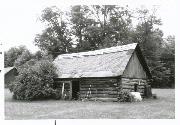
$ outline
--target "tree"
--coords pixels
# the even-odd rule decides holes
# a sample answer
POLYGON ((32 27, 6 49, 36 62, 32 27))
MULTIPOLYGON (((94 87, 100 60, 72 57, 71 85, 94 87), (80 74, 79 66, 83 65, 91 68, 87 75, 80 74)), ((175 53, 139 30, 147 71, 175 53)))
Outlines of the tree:
POLYGON ((175 86, 175 36, 170 36, 171 35, 167 36, 167 37, 164 42, 163 51, 162 49, 161 57, 160 59, 163 65, 163 79, 165 80, 164 82, 168 88, 169 87, 174 88, 175 86))
POLYGON ((163 23, 161 23, 161 19, 157 18, 155 14, 156 13, 156 9, 155 9, 151 12, 147 9, 138 9, 137 12, 138 15, 137 18, 139 22, 137 26, 136 27, 134 38, 134 40, 132 41, 139 43, 145 56, 147 59, 150 58, 159 56, 158 52, 159 53, 158 49, 161 48, 161 45, 163 41, 163 32, 158 28, 154 28, 159 26, 163 23))
MULTIPOLYGON (((131 40, 134 42, 139 43, 145 57, 153 77, 152 87, 169 87, 174 83, 169 81, 173 81, 174 77, 173 69, 174 65, 172 60, 171 63, 167 60, 171 59, 173 60, 173 44, 172 45, 172 46, 168 45, 167 45, 166 41, 164 41, 163 37, 163 33, 158 27, 162 24, 161 19, 156 16, 156 9, 152 10, 154 11, 150 11, 147 9, 138 9, 136 13, 136 18, 138 22, 138 23, 132 31, 131 40)), ((171 41, 173 41, 173 37, 168 37, 167 39, 171 41)), ((171 42, 168 43, 173 43, 171 42)))
POLYGON ((42 51, 46 51, 50 54, 52 54, 54 58, 58 55, 70 52, 71 48, 71 39, 68 35, 68 30, 66 24, 62 19, 62 12, 58 9, 55 7, 49 7, 45 9, 44 9, 41 16, 41 21, 45 23, 46 23, 47 28, 41 33, 43 34, 37 34, 35 38, 35 45, 37 45, 42 51))
POLYGON ((4 63, 5 67, 10 67, 14 66, 14 64, 16 60, 23 52, 27 50, 25 46, 21 46, 17 47, 13 47, 9 49, 9 50, 4 53, 4 63))
POLYGON ((89 11, 89 10, 88 6, 74 5, 76 6, 72 6, 71 9, 70 17, 71 17, 70 19, 72 27, 71 33, 73 33, 71 34, 77 38, 76 40, 77 44, 76 48, 77 50, 78 51, 83 51, 84 49, 83 42, 84 44, 84 38, 83 40, 85 28, 88 26, 88 19, 87 14, 89 11))
POLYGON ((91 6, 73 6, 72 9, 72 15, 71 20, 73 27, 72 26, 73 32, 74 30, 73 35, 77 36, 77 48, 81 51, 88 50, 92 50, 114 46, 116 46, 118 43, 125 44, 129 43, 129 34, 131 27, 131 14, 127 7, 121 7, 113 5, 103 5, 101 6, 97 5, 93 5, 91 6))
POLYGON ((32 58, 32 55, 29 50, 25 50, 25 52, 24 50, 20 56, 19 54, 19 57, 15 60, 14 65, 15 67, 19 67, 24 64, 32 58))
POLYGON ((35 57, 32 57, 38 60, 42 59, 43 56, 43 52, 39 51, 37 51, 33 56, 35 57))
POLYGON ((53 83, 54 83, 53 78, 57 77, 56 73, 56 69, 51 61, 47 60, 42 60, 37 62, 33 65, 28 65, 26 62, 27 67, 20 70, 19 74, 16 79, 11 85, 10 83, 10 91, 13 92, 13 96, 15 99, 22 100, 32 100, 41 99, 52 98, 54 95, 56 91, 55 91, 53 83))
MULTIPOLYGON (((126 6, 124 7, 112 5, 97 5, 85 6, 77 5, 75 6, 71 6, 70 12, 61 12, 55 7, 46 8, 43 12, 41 16, 41 21, 45 23, 47 27, 42 34, 38 34, 35 39, 35 43, 41 50, 46 52, 54 57, 60 54, 93 50, 109 47, 113 46, 122 45, 135 42, 135 43, 139 43, 145 57, 152 73, 154 82, 159 86, 165 86, 169 78, 168 71, 173 77, 173 70, 168 70, 171 68, 173 69, 174 62, 164 61, 164 59, 168 59, 170 57, 174 58, 172 53, 174 53, 174 49, 168 49, 173 47, 173 43, 169 44, 164 47, 165 43, 166 43, 163 38, 163 32, 159 28, 160 25, 162 25, 161 19, 156 16, 156 9, 151 11, 147 9, 137 9, 137 11, 132 11, 126 6), (136 20, 137 24, 132 23, 132 20, 136 20)), ((173 37, 168 37, 167 40, 172 41, 173 41, 173 37)), ((174 79, 172 77, 170 79, 174 79)))

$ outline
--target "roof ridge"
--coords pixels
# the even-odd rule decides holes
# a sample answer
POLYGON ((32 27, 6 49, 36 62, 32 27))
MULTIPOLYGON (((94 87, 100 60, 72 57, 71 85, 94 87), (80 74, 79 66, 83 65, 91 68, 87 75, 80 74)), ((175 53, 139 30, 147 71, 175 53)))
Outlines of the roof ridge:
POLYGON ((137 43, 131 43, 133 44, 128 44, 120 46, 116 46, 108 48, 96 50, 84 52, 75 53, 67 54, 63 54, 58 56, 58 58, 78 58, 82 57, 91 56, 100 55, 113 53, 125 51, 132 49, 136 49, 135 48, 137 45, 137 43))

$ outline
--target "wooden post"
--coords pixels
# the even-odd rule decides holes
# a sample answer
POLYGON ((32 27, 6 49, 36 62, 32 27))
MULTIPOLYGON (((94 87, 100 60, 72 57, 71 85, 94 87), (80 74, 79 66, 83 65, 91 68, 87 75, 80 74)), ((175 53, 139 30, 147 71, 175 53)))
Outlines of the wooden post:
POLYGON ((64 83, 63 81, 62 90, 62 99, 64 99, 64 83))
POLYGON ((70 89, 69 100, 73 99, 72 98, 72 82, 73 81, 69 82, 70 85, 70 89))

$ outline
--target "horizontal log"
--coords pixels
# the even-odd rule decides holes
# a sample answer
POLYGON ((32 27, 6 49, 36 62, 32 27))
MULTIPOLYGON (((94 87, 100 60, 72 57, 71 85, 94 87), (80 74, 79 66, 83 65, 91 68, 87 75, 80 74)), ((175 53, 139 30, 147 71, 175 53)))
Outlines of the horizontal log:
POLYGON ((134 82, 122 82, 122 84, 127 84, 132 85, 136 84, 141 85, 146 85, 148 83, 144 83, 134 82))
POLYGON ((82 91, 85 90, 85 91, 89 90, 94 91, 106 91, 104 90, 110 91, 114 91, 118 89, 114 87, 105 88, 107 87, 103 88, 84 88, 86 87, 82 88, 81 86, 80 90, 82 91))
POLYGON ((118 101, 117 98, 108 98, 106 97, 102 98, 98 97, 100 98, 91 98, 87 100, 92 101, 102 101, 109 102, 107 101, 113 102, 117 102, 118 101))
POLYGON ((127 86, 123 87, 125 86, 121 87, 124 89, 134 89, 134 87, 127 86))
POLYGON ((79 84, 84 85, 113 85, 115 86, 119 83, 115 82, 107 82, 103 81, 101 82, 82 82, 79 84))
POLYGON ((119 80, 115 79, 108 79, 99 78, 95 79, 84 79, 80 81, 103 81, 116 82, 119 80))
MULTIPOLYGON (((122 85, 122 88, 129 88, 134 89, 134 86, 126 85, 122 85)), ((146 87, 142 86, 138 86, 137 88, 140 89, 144 89, 146 87)))
POLYGON ((123 90, 128 91, 134 91, 134 89, 124 88, 123 89, 123 90))
POLYGON ((117 86, 113 85, 101 85, 103 84, 99 85, 101 84, 97 85, 99 84, 95 85, 91 84, 92 85, 79 85, 83 88, 114 88, 118 86, 116 85, 117 86))
POLYGON ((82 86, 82 84, 79 86, 86 88, 93 87, 94 88, 98 87, 99 88, 103 87, 102 88, 114 87, 114 88, 118 86, 119 85, 108 85, 104 84, 106 85, 100 84, 95 84, 97 85, 91 84, 86 84, 88 85, 83 84, 82 86))
POLYGON ((147 79, 139 79, 133 78, 135 79, 129 78, 131 79, 127 78, 123 78, 120 80, 129 80, 134 81, 132 80, 137 81, 147 81, 147 79))
POLYGON ((115 95, 101 94, 92 94, 87 96, 87 94, 81 94, 80 97, 83 98, 90 97, 91 98, 96 97, 109 98, 117 98, 118 96, 119 95, 115 95))
POLYGON ((139 82, 143 83, 147 83, 147 81, 143 81, 131 80, 122 80, 122 82, 136 82, 134 83, 138 82, 139 84, 139 82))
POLYGON ((111 95, 116 94, 119 92, 115 91, 80 91, 80 93, 85 94, 90 94, 88 93, 95 94, 113 94, 111 95))
POLYGON ((111 89, 105 88, 107 89, 89 89, 91 90, 87 89, 80 89, 80 91, 95 91, 93 92, 100 91, 106 91, 113 92, 117 92, 118 89, 111 89))
POLYGON ((119 83, 115 82, 84 82, 79 84, 86 85, 90 85, 88 84, 95 85, 117 85, 119 83))
MULTIPOLYGON (((122 84, 122 86, 134 86, 134 84, 122 84)), ((143 87, 146 85, 139 84, 141 85, 137 84, 138 86, 143 87)))
POLYGON ((110 85, 79 85, 83 88, 114 88, 118 86, 110 85))
POLYGON ((131 84, 136 83, 141 83, 145 84, 146 82, 133 81, 122 81, 122 83, 133 83, 131 84))
POLYGON ((98 79, 100 80, 96 79, 92 79, 94 80, 81 80, 81 82, 90 82, 88 81, 97 82, 105 81, 110 82, 118 82, 118 80, 105 79, 98 79))

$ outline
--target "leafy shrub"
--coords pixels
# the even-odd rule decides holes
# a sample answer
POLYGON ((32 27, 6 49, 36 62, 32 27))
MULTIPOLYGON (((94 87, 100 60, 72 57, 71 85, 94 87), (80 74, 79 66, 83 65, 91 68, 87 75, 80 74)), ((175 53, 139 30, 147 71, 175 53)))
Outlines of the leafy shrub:
POLYGON ((56 69, 50 60, 42 60, 37 62, 33 65, 26 66, 26 68, 22 68, 19 72, 19 74, 16 78, 16 79, 10 86, 10 91, 13 92, 14 95, 12 96, 16 99, 21 100, 28 100, 45 99, 54 97, 57 93, 55 89, 53 88, 54 86, 54 82, 53 78, 56 77, 56 72, 55 74, 56 69))
POLYGON ((24 64, 32 58, 32 55, 29 50, 25 50, 27 51, 23 51, 21 55, 19 56, 18 57, 15 61, 14 64, 15 67, 18 67, 24 64))
POLYGON ((130 92, 126 90, 121 90, 119 94, 118 95, 118 101, 121 102, 131 102, 135 99, 134 98, 130 92))

